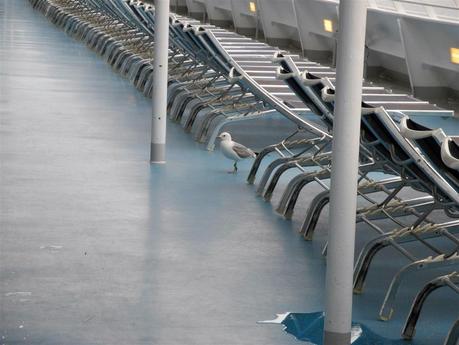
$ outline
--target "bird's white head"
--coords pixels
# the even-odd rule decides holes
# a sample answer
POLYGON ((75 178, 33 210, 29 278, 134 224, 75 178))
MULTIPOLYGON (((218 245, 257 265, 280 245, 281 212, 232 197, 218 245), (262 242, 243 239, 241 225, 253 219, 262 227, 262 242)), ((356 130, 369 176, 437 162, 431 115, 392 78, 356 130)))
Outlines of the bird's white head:
POLYGON ((231 135, 227 132, 222 132, 219 136, 219 138, 223 141, 230 141, 232 140, 231 135))

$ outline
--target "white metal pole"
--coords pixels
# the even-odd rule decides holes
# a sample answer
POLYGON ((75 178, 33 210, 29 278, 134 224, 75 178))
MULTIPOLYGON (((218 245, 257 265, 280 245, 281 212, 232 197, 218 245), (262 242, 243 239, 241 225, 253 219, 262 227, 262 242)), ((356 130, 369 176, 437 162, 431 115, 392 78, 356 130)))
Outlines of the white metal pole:
POLYGON ((338 35, 336 97, 333 133, 333 145, 330 204, 330 219, 329 242, 327 254, 326 291, 324 337, 324 345, 349 345, 351 340, 352 304, 352 292, 355 238, 356 204, 361 108, 362 88, 366 23, 366 0, 340 0, 339 10, 340 18, 338 35))
POLYGON ((169 12, 170 0, 155 0, 155 5, 154 62, 154 68, 153 75, 154 81, 152 97, 152 117, 151 144, 150 159, 151 163, 165 163, 166 159, 165 155, 166 147, 167 94, 168 74, 168 58, 169 36, 169 12))

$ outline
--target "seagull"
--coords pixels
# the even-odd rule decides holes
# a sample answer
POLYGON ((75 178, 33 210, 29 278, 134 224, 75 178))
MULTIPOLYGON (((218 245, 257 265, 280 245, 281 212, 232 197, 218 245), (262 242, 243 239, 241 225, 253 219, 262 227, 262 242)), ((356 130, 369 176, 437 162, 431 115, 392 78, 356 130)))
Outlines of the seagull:
POLYGON ((237 161, 248 158, 255 158, 256 154, 251 150, 243 145, 233 141, 230 134, 226 132, 224 132, 219 135, 219 138, 222 140, 220 145, 223 155, 229 159, 234 161, 234 170, 229 172, 233 174, 237 172, 237 161))

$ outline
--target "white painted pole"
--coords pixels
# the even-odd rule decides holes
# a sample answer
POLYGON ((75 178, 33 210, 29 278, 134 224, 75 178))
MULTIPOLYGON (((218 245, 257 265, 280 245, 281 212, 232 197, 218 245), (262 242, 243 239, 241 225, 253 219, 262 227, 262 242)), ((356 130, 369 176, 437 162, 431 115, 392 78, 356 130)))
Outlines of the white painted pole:
POLYGON ((339 10, 340 18, 338 35, 336 97, 333 133, 333 145, 331 187, 329 243, 327 253, 326 293, 324 336, 324 345, 349 345, 351 338, 353 272, 354 261, 356 208, 361 108, 366 22, 366 0, 340 0, 339 10))
POLYGON ((152 118, 151 141, 151 146, 150 159, 151 163, 161 164, 166 162, 165 152, 166 148, 167 93, 168 75, 168 58, 169 36, 169 12, 170 0, 155 0, 155 7, 154 62, 153 81, 154 81, 152 97, 152 118))

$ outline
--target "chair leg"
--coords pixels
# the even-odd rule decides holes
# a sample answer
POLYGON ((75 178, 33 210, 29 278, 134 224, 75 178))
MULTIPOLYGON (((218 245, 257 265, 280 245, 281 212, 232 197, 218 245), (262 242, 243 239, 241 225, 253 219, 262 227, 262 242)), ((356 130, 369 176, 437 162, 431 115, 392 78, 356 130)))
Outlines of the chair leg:
POLYGON ((385 321, 390 320, 393 314, 395 306, 394 305, 396 296, 400 286, 405 277, 415 272, 438 268, 444 268, 450 266, 455 266, 459 265, 459 256, 457 255, 445 259, 444 254, 433 258, 431 257, 411 263, 402 268, 394 277, 386 293, 385 298, 380 310, 379 315, 380 319, 385 321))
POLYGON ((415 298, 408 316, 403 330, 402 332, 402 336, 405 340, 409 340, 413 338, 415 334, 416 325, 425 302, 431 293, 436 290, 440 288, 445 286, 449 286, 459 283, 459 273, 455 272, 454 273, 436 278, 425 285, 415 298))
POLYGON ((458 321, 457 319, 449 332, 449 333, 445 341, 444 345, 458 345, 459 343, 459 318, 458 321))
POLYGON ((316 196, 311 202, 308 209, 307 214, 303 223, 299 231, 303 235, 304 239, 309 241, 313 239, 313 237, 317 223, 321 213, 325 206, 329 203, 330 195, 330 191, 323 191, 316 196))

